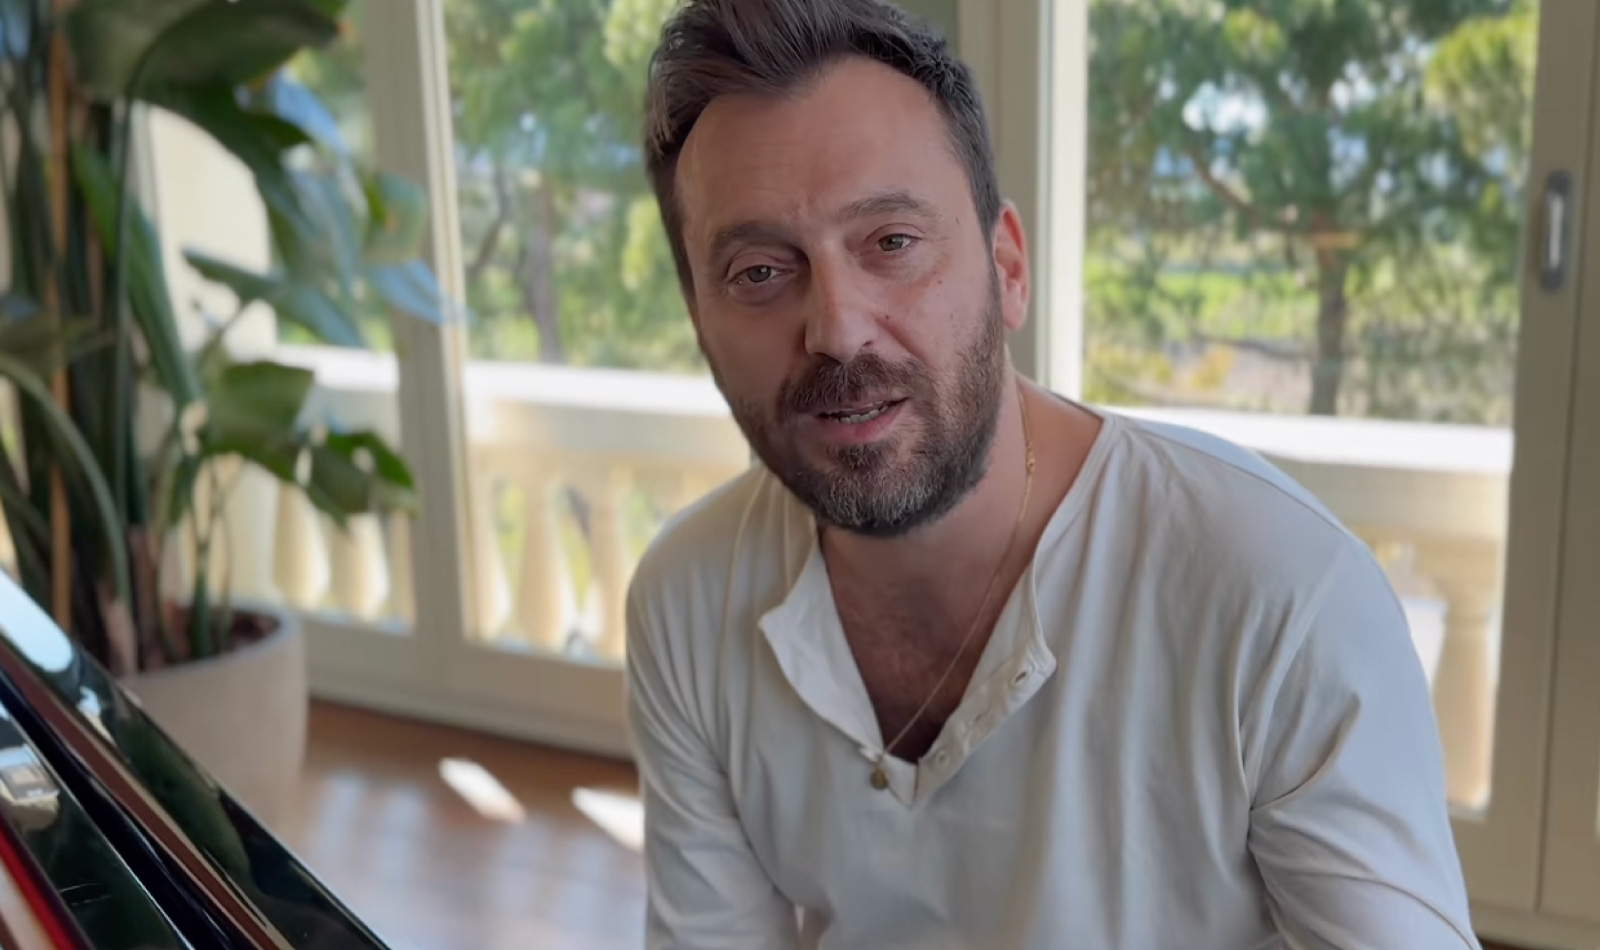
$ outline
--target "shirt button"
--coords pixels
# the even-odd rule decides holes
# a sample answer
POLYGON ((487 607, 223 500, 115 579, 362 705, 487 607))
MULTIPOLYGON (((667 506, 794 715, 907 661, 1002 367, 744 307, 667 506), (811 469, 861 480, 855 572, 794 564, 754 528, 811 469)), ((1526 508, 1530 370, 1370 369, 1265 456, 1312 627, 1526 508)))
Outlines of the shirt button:
POLYGON ((949 759, 949 755, 948 750, 942 749, 935 753, 934 759, 935 765, 941 768, 945 767, 948 763, 949 759))

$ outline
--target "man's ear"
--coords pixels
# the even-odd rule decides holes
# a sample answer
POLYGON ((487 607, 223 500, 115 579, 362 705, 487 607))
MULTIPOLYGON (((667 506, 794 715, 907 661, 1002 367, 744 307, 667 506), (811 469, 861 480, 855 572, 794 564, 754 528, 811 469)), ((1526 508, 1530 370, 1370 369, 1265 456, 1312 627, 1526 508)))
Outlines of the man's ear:
POLYGON ((1018 331, 1026 322, 1031 290, 1031 282, 1026 235, 1018 210, 1012 202, 1006 201, 1002 205, 992 239, 995 271, 998 277, 1002 311, 1005 324, 1010 331, 1018 331))

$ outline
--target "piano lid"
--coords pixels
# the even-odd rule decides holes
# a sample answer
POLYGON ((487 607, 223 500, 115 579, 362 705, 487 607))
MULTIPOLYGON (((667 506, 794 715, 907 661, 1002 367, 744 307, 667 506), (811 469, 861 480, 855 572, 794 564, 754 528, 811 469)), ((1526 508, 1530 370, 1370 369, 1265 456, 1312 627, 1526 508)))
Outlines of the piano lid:
MULTIPOLYGON (((0 749, 7 747, 3 728, 9 723, 32 751, 35 759, 17 761, 16 792, 24 798, 38 793, 25 766, 47 765, 66 801, 77 803, 182 936, 205 948, 273 948, 277 950, 384 950, 385 944, 267 830, 170 739, 105 670, 77 646, 11 578, 0 571, 0 704, 9 714, 0 725, 0 749)), ((4 757, 0 755, 0 803, 5 798, 4 757)), ((169 944, 148 941, 140 946, 163 947, 169 944)))

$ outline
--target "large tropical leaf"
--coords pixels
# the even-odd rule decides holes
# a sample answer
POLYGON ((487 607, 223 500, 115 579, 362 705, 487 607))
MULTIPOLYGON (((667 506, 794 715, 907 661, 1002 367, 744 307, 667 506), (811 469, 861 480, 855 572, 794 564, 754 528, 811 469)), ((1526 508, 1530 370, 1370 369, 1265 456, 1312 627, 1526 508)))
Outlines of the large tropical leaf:
POLYGON ((334 345, 354 347, 365 346, 365 341, 359 327, 350 315, 318 288, 277 276, 254 273, 196 251, 190 251, 184 256, 205 278, 224 284, 234 291, 242 305, 260 300, 273 307, 279 318, 307 329, 324 341, 334 345))
POLYGON ((443 293, 429 268, 420 261, 414 260, 403 264, 371 268, 366 272, 367 281, 391 307, 409 315, 437 324, 445 321, 445 305, 443 293))
POLYGON ((154 86, 237 85, 255 80, 277 68, 301 50, 325 45, 338 35, 338 22, 305 0, 245 0, 241 2, 219 2, 213 0, 193 10, 161 34, 147 52, 140 83, 154 86))
POLYGON ((340 167, 329 171, 294 170, 292 177, 299 201, 311 226, 307 229, 293 229, 290 222, 277 222, 274 234, 286 274, 293 280, 318 286, 333 286, 341 306, 348 309, 353 305, 354 286, 361 260, 363 225, 357 221, 360 185, 340 167))
POLYGON ((165 30, 199 7, 224 0, 81 0, 66 13, 62 24, 72 53, 76 77, 97 94, 108 99, 117 97, 126 89, 145 54, 165 30))
POLYGON ((136 82, 169 85, 220 82, 232 85, 259 78, 304 48, 323 45, 337 35, 338 25, 328 3, 311 0, 82 0, 67 13, 64 24, 80 80, 103 99, 125 96, 136 82))
POLYGON ((185 252, 185 259, 205 278, 225 285, 234 291, 242 306, 258 300, 266 300, 282 285, 281 279, 248 271, 199 251, 191 250, 185 252))
POLYGON ((272 76, 253 98, 265 110, 296 126, 324 147, 341 156, 349 156, 349 149, 335 116, 313 91, 281 70, 272 76))
POLYGON ((23 59, 32 44, 32 26, 31 3, 27 0, 0 0, 0 56, 12 60, 23 59))
POLYGON ((372 265, 390 265, 403 264, 417 257, 424 237, 428 215, 428 203, 425 191, 410 181, 388 173, 378 172, 362 176, 369 210, 368 228, 363 249, 363 260, 372 265))
POLYGON ((55 402, 47 386, 34 370, 8 354, 0 353, 0 377, 10 380, 21 395, 27 398, 47 425, 50 439, 58 448, 57 457, 69 463, 78 483, 85 487, 91 497, 73 508, 92 510, 96 516, 96 528, 101 535, 116 597, 122 604, 130 603, 130 586, 126 550, 123 543, 123 528, 113 496, 97 461, 82 435, 61 406, 55 402))
POLYGON ((231 87, 219 83, 200 86, 153 86, 147 91, 146 100, 186 118, 212 137, 250 170, 263 200, 274 217, 297 229, 310 230, 315 227, 304 210, 290 170, 284 162, 286 151, 312 142, 303 129, 282 117, 269 112, 243 108, 231 87))
MULTIPOLYGON (((130 219, 124 223, 129 240, 124 261, 129 301, 157 381, 180 410, 199 397, 199 383, 182 344, 166 282, 154 229, 136 201, 128 200, 122 210, 130 219)), ((73 152, 73 167, 102 243, 109 255, 123 254, 118 235, 119 203, 123 200, 116 179, 106 159, 89 148, 79 147, 73 152)))

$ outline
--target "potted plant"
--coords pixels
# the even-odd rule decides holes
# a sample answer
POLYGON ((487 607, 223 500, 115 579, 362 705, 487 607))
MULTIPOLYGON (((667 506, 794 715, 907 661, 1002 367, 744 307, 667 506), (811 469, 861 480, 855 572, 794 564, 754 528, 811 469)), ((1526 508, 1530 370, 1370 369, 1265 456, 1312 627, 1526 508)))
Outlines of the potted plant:
POLYGON ((15 419, 0 424, 0 502, 20 582, 95 658, 130 685, 158 721, 247 803, 268 814, 278 808, 303 750, 306 695, 303 650, 292 615, 234 603, 227 578, 207 567, 223 528, 223 499, 240 466, 265 469, 343 527, 352 516, 407 509, 414 501, 412 475, 399 455, 374 431, 348 431, 306 412, 314 376, 305 368, 231 354, 227 335, 252 308, 264 307, 327 344, 360 346, 364 314, 443 320, 439 287, 418 257, 426 216, 426 196, 409 182, 358 165, 338 141, 336 124, 316 97, 281 70, 296 54, 337 40, 344 0, 0 0, 0 181, 10 266, 0 297, 0 377, 14 388, 15 419), (180 314, 168 291, 155 230, 134 192, 137 124, 148 109, 169 110, 205 132, 249 169, 266 210, 275 267, 257 273, 188 249, 185 259, 207 279, 231 287, 238 306, 224 314, 180 314), (199 557, 190 582, 180 596, 162 595, 166 546, 187 540, 199 557), (180 319, 198 319, 206 328, 198 345, 185 345, 180 319))

